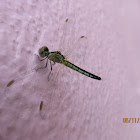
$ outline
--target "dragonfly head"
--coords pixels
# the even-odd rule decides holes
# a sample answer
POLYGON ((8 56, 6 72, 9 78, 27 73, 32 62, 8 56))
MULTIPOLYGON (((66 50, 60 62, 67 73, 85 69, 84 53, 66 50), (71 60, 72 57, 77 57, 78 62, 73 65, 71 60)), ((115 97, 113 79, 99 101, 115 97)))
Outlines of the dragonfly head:
POLYGON ((48 56, 49 54, 49 49, 45 46, 41 47, 38 51, 38 52, 41 58, 42 57, 43 58, 48 56))

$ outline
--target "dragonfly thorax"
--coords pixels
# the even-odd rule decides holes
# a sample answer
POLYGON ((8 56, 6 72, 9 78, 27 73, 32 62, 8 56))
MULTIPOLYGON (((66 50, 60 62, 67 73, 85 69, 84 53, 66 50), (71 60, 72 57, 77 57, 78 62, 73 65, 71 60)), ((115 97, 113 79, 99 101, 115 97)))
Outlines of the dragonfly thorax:
POLYGON ((48 47, 45 46, 41 47, 38 51, 38 52, 41 58, 42 57, 43 58, 48 56, 50 52, 49 51, 48 47))
POLYGON ((48 59, 54 62, 61 63, 63 63, 65 60, 65 56, 62 55, 60 51, 55 51, 53 52, 49 52, 48 59))

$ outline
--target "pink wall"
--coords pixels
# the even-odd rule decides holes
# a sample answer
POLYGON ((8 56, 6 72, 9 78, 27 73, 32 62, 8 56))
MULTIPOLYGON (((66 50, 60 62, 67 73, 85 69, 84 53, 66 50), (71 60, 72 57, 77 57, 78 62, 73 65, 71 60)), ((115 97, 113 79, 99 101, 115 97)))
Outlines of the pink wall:
MULTIPOLYGON (((30 139, 39 140, 50 140, 48 139, 58 140, 120 140, 139 139, 140 135, 139 133, 140 127, 139 123, 123 123, 123 118, 139 118, 140 92, 139 83, 140 85, 140 79, 139 68, 140 70, 139 55, 140 49, 138 48, 140 44, 139 38, 140 34, 140 16, 137 14, 140 13, 140 3, 135 0, 114 1, 110 0, 106 1, 102 0, 85 0, 77 1, 71 0, 67 1, 45 0, 42 1, 34 0, 7 1, 1 0, 0 11, 0 78, 0 140, 26 140, 30 139), (73 27, 76 33, 71 35, 75 39, 84 34, 88 39, 88 46, 81 45, 79 49, 78 47, 73 55, 77 56, 77 61, 74 61, 78 66, 102 77, 101 82, 82 75, 74 71, 64 68, 64 74, 61 70, 57 81, 52 83, 46 79, 50 69, 44 69, 26 76, 23 76, 25 72, 36 66, 45 64, 40 63, 35 55, 41 46, 46 45, 49 47, 50 51, 59 50, 59 44, 62 34, 64 22, 67 18, 71 18, 75 23, 73 27), (7 89, 6 85, 10 80, 21 75, 22 77, 7 89), (39 106, 42 99, 44 102, 43 108, 40 112, 39 106)), ((58 68, 57 64, 53 69, 53 76, 59 67, 58 68)))

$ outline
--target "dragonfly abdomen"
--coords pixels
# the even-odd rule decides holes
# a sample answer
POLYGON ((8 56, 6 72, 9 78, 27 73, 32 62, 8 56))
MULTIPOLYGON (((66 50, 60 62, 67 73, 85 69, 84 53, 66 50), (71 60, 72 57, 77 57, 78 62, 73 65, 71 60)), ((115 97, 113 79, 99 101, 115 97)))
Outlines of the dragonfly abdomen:
POLYGON ((76 71, 82 73, 80 74, 84 74, 84 75, 94 79, 101 80, 101 78, 100 77, 93 74, 82 69, 77 66, 66 60, 64 60, 63 63, 64 65, 76 71))

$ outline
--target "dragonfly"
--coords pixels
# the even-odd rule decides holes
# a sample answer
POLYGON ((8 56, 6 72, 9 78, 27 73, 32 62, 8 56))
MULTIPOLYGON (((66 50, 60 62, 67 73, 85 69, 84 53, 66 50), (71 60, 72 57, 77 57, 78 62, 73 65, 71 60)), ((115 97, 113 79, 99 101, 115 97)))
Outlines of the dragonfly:
MULTIPOLYGON (((49 58, 51 64, 51 62, 51 61, 55 63, 52 64, 51 65, 51 70, 49 74, 48 77, 48 80, 52 70, 52 66, 56 63, 59 63, 64 65, 84 75, 97 80, 101 80, 101 77, 100 77, 85 70, 81 68, 66 60, 66 57, 63 55, 62 55, 60 51, 57 51, 49 52, 49 50, 47 46, 44 46, 40 48, 38 52, 40 56, 40 57, 45 58, 41 60, 43 60, 47 59, 46 66, 44 67, 47 67, 48 61, 49 58)), ((84 36, 81 36, 82 39, 84 36)))
MULTIPOLYGON (((65 46, 66 49, 69 48, 70 44, 71 37, 69 36, 73 36, 73 28, 72 24, 71 19, 66 19, 64 29, 63 35, 60 42, 60 51, 52 51, 50 52, 48 47, 46 46, 42 46, 44 47, 39 48, 38 53, 39 54, 38 58, 39 60, 44 62, 45 59, 45 65, 44 67, 40 67, 33 70, 33 72, 37 72, 42 69, 44 69, 48 67, 48 63, 50 60, 50 67, 51 67, 50 71, 48 75, 48 80, 50 83, 48 86, 48 88, 47 92, 51 91, 50 92, 51 97, 48 96, 47 97, 48 101, 47 99, 46 103, 47 101, 49 105, 50 103, 50 98, 52 98, 53 101, 54 99, 54 95, 51 93, 55 91, 54 90, 52 86, 51 88, 51 84, 54 84, 50 81, 55 81, 59 78, 56 78, 57 73, 54 77, 55 80, 53 80, 52 79, 53 75, 52 77, 53 66, 57 63, 57 64, 61 64, 66 67, 78 72, 79 73, 84 75, 93 79, 100 80, 101 80, 101 77, 100 77, 85 70, 79 67, 71 62, 67 60, 67 55, 65 55, 62 53, 60 52, 63 50, 62 45, 63 47, 65 46), (66 48, 66 46, 67 46, 69 47, 66 48)), ((84 39, 86 39, 86 37, 85 36, 81 36, 78 40, 73 46, 72 49, 69 54, 77 47, 77 48, 84 44, 84 39)), ((19 77, 15 79, 10 81, 7 85, 7 88, 11 87, 14 83, 18 81, 20 79, 19 77)), ((42 98, 41 100, 40 107, 40 112, 44 107, 45 103, 42 98)), ((20 76, 23 77, 28 77, 32 72, 30 71, 25 74, 25 76, 20 76)), ((59 100, 59 97, 58 96, 55 102, 59 100)))

